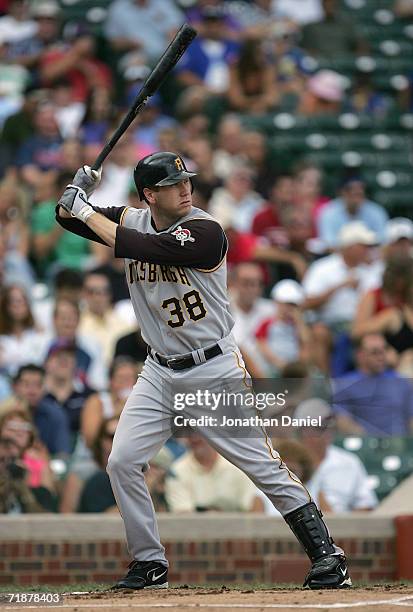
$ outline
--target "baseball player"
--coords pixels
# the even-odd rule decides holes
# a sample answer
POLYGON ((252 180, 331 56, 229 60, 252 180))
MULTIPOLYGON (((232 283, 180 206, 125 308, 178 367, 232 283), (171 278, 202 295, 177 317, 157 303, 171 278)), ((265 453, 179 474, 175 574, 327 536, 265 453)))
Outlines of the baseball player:
MULTIPOLYGON (((128 549, 132 558, 127 575, 116 583, 115 588, 167 588, 168 563, 160 540, 153 506, 145 483, 144 474, 152 457, 158 452, 173 432, 174 409, 172 400, 175 384, 190 384, 195 379, 211 380, 211 384, 228 381, 248 382, 249 377, 231 332, 233 321, 228 309, 226 282, 226 263, 227 239, 219 223, 207 213, 192 204, 192 176, 181 157, 173 152, 159 152, 141 159, 133 172, 139 197, 147 202, 149 208, 117 207, 101 208, 88 204, 88 198, 100 180, 100 174, 85 166, 79 170, 59 201, 56 219, 65 229, 113 248, 116 257, 124 258, 126 275, 133 307, 144 339, 149 347, 144 367, 126 403, 117 428, 107 468, 114 494, 125 525, 128 549)), ((316 505, 303 485, 282 461, 262 428, 247 437, 217 435, 213 427, 198 429, 225 458, 245 472, 280 512, 304 548, 313 565, 303 584, 313 589, 349 587, 351 583, 343 551, 335 545, 316 505)), ((197 418, 197 406, 186 406, 185 416, 197 418)))

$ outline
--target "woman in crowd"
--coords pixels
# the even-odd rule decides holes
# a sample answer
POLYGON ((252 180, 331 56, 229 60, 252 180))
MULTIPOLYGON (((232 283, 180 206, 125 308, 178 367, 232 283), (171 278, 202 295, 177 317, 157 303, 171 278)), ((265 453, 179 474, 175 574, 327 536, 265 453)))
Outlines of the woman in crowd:
POLYGON ((38 438, 36 432, 35 428, 29 415, 21 410, 17 408, 7 411, 0 419, 0 438, 8 439, 13 441, 19 450, 19 454, 18 458, 21 463, 21 467, 26 470, 25 477, 25 482, 32 491, 35 497, 42 507, 48 510, 53 511, 55 507, 54 495, 56 491, 56 485, 55 478, 49 464, 50 458, 47 450, 38 438))
POLYGON ((275 106, 278 98, 276 84, 276 77, 274 67, 268 60, 264 53, 261 40, 253 39, 245 41, 238 58, 232 65, 230 69, 230 82, 227 96, 230 106, 233 110, 247 112, 251 114, 262 114, 268 111, 275 106))
POLYGON ((27 295, 24 289, 18 285, 11 285, 2 289, 0 296, 0 367, 7 375, 13 375, 21 365, 28 363, 42 364, 45 354, 47 339, 45 334, 40 330, 36 328, 33 316, 27 295))
POLYGON ((138 373, 138 368, 136 363, 128 357, 118 356, 113 362, 109 372, 109 389, 92 395, 86 401, 82 412, 81 425, 81 430, 84 440, 90 449, 93 445, 102 422, 106 419, 120 416, 126 400, 132 388, 136 381, 138 373))

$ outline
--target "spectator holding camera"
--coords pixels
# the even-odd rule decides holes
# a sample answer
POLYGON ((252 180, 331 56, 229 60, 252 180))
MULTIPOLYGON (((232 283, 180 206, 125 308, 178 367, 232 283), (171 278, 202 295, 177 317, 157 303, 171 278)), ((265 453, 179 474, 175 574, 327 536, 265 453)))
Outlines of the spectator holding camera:
POLYGON ((29 415, 18 408, 7 411, 0 419, 0 438, 6 438, 14 441, 19 449, 19 458, 22 460, 27 473, 26 478, 27 484, 32 488, 39 489, 35 492, 38 499, 40 495, 46 495, 48 499, 44 500, 47 506, 53 507, 53 501, 52 494, 55 490, 55 479, 50 467, 49 462, 50 458, 46 448, 39 439, 33 423, 29 415))

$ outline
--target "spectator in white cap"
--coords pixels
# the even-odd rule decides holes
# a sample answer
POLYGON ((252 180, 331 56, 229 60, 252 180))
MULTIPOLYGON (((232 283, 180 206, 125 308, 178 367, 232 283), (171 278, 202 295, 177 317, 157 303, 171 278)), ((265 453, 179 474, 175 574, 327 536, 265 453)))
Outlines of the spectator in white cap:
POLYGON ((275 316, 264 321, 256 331, 256 336, 259 350, 268 364, 271 373, 277 375, 286 364, 299 360, 306 362, 309 358, 309 351, 310 335, 309 330, 303 319, 301 309, 305 296, 301 285, 295 281, 287 279, 279 282, 272 289, 271 296, 275 303, 276 309, 275 316))
POLYGON ((367 473, 359 458, 350 452, 338 447, 333 444, 335 433, 335 419, 329 404, 320 398, 313 398, 304 401, 298 405, 293 415, 293 419, 318 419, 320 424, 316 427, 303 426, 298 429, 298 435, 311 456, 315 470, 312 476, 305 486, 324 512, 344 512, 366 510, 372 510, 377 504, 377 498, 370 485, 367 473))
POLYGON ((389 220, 386 226, 384 243, 385 249, 385 259, 389 259, 394 257, 405 256, 413 257, 413 223, 410 219, 403 217, 399 217, 389 220))
POLYGON ((312 350, 316 364, 323 372, 330 373, 330 355, 335 335, 349 330, 352 321, 360 298, 370 286, 370 274, 372 266, 369 262, 369 248, 377 243, 376 235, 360 221, 354 221, 342 227, 338 237, 338 251, 316 261, 310 265, 303 280, 303 287, 306 295, 305 308, 311 310, 312 329, 315 341, 312 350))
POLYGON ((331 70, 320 70, 306 81, 306 88, 303 93, 297 109, 298 113, 304 115, 338 114, 340 110, 344 98, 347 81, 341 74, 331 70))
POLYGON ((365 189, 365 183, 361 177, 353 175, 345 179, 342 183, 339 197, 330 201, 324 206, 320 212, 317 223, 319 237, 326 244, 329 249, 334 249, 337 245, 337 241, 339 233, 342 227, 348 223, 354 221, 362 221, 371 231, 375 232, 380 243, 384 240, 388 218, 387 212, 382 206, 366 198, 365 189))

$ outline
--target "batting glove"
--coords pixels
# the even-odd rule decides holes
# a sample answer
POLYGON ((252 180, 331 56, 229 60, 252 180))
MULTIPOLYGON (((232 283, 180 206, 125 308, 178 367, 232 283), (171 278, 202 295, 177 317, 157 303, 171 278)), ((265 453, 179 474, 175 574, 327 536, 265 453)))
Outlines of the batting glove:
POLYGON ((58 203, 62 207, 73 216, 85 223, 90 216, 96 211, 89 205, 85 191, 77 186, 70 183, 66 188, 58 203))
POLYGON ((74 177, 72 184, 84 190, 88 198, 92 195, 94 191, 99 184, 101 180, 102 172, 102 167, 98 170, 92 170, 91 167, 85 165, 81 168, 78 169, 74 177))

